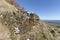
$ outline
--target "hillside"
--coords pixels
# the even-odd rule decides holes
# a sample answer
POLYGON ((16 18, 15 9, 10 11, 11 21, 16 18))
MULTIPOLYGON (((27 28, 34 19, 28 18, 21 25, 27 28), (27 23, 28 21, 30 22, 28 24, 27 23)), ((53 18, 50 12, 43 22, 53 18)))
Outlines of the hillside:
POLYGON ((60 28, 56 28, 51 25, 48 24, 44 22, 40 19, 39 18, 35 13, 30 12, 26 11, 22 8, 18 6, 19 5, 15 3, 14 0, 0 0, 0 40, 60 40, 60 28))

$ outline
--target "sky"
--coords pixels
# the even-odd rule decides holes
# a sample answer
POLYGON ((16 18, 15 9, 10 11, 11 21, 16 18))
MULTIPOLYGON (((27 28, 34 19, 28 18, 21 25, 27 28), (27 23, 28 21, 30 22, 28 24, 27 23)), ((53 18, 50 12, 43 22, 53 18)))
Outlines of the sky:
POLYGON ((40 19, 45 20, 60 20, 60 0, 15 0, 15 2, 25 9, 27 11, 36 13, 40 18, 40 19))

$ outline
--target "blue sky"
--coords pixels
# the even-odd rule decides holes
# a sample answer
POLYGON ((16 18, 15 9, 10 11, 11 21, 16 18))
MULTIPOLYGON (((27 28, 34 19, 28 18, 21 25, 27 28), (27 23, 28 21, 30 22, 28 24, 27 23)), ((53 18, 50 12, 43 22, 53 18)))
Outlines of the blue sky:
POLYGON ((15 2, 16 2, 22 7, 24 7, 24 9, 31 12, 35 12, 40 18, 40 19, 45 20, 60 20, 60 0, 15 0, 15 2))

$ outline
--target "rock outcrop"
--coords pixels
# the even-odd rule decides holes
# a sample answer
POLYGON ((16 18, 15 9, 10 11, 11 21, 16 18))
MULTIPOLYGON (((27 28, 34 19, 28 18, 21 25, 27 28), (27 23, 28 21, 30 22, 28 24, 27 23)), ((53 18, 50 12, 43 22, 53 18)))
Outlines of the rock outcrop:
POLYGON ((0 40, 60 40, 60 31, 58 30, 56 30, 58 29, 51 26, 52 25, 46 24, 46 23, 41 21, 38 16, 34 13, 25 11, 23 8, 19 8, 19 6, 12 0, 0 0, 0 40))

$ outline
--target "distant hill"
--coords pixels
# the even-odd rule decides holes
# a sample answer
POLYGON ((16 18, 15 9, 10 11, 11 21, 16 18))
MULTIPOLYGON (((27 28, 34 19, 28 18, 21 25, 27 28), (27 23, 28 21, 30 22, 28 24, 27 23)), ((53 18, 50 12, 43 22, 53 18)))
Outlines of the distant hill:
POLYGON ((53 23, 60 24, 60 20, 42 20, 49 23, 53 23))

